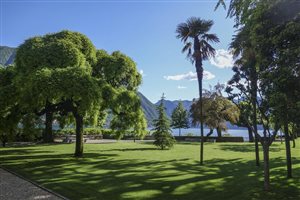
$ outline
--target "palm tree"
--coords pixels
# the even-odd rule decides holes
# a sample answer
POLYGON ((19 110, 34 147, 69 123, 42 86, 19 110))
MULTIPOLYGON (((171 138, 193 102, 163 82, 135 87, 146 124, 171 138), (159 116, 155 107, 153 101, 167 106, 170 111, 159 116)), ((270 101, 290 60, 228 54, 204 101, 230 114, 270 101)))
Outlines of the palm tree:
MULTIPOLYGON (((208 43, 213 42, 219 42, 219 38, 214 34, 209 34, 208 32, 213 24, 213 20, 203 20, 200 18, 194 17, 190 17, 185 23, 181 23, 178 25, 176 30, 177 36, 184 44, 182 51, 183 53, 187 53, 187 58, 191 60, 191 62, 195 64, 198 80, 199 88, 199 95, 201 103, 202 101, 202 89, 203 69, 202 62, 209 59, 215 55, 215 49, 208 43)), ((201 119, 200 123, 201 127, 201 137, 200 158, 200 164, 203 165, 203 144, 204 140, 203 129, 203 110, 201 105, 200 113, 201 119)))

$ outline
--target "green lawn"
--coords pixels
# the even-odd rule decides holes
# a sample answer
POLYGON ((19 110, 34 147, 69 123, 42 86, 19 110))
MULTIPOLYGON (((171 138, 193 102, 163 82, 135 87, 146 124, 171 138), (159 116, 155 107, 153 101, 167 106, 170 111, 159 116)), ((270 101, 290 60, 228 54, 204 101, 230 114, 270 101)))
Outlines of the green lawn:
POLYGON ((285 179, 286 172, 284 156, 285 156, 284 144, 276 143, 272 145, 270 156, 271 176, 272 189, 270 193, 263 192, 263 176, 262 167, 255 167, 253 144, 246 143, 242 144, 234 143, 205 143, 205 166, 199 166, 199 143, 178 143, 172 150, 157 150, 153 145, 144 143, 130 143, 120 142, 112 144, 85 144, 84 158, 79 159, 73 158, 74 144, 43 145, 13 148, 0 148, 0 155, 1 165, 30 179, 71 199, 105 199, 109 200, 118 199, 187 199, 235 199, 239 200, 250 199, 300 199, 300 140, 298 140, 296 149, 292 149, 294 178, 289 180, 285 179))

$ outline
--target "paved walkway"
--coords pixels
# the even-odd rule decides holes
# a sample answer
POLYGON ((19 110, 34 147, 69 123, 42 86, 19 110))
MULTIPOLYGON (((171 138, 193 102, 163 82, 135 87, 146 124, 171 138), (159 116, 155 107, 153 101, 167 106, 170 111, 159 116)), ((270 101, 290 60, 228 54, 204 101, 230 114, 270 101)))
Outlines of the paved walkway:
POLYGON ((29 182, 13 174, 8 172, 0 167, 0 199, 3 200, 61 200, 63 199, 29 182))

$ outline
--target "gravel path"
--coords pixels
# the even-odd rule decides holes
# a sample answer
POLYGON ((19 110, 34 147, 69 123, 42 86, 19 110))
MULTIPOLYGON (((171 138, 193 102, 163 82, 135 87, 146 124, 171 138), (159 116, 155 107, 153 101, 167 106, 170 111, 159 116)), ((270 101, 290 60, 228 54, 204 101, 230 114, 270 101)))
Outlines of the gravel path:
POLYGON ((1 168, 0 169, 0 199, 3 200, 61 200, 63 199, 29 182, 1 168))

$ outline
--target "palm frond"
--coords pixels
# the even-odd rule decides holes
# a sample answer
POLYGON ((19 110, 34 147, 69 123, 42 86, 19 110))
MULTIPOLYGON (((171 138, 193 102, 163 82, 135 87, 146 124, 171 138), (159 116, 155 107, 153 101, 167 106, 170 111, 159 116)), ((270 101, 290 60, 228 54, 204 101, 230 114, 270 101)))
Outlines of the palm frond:
POLYGON ((215 12, 221 4, 226 11, 226 7, 225 0, 219 0, 214 9, 215 12))
POLYGON ((208 41, 209 42, 214 42, 215 43, 220 42, 220 41, 216 34, 203 34, 201 38, 204 40, 208 41))
POLYGON ((190 42, 186 43, 182 50, 182 53, 184 53, 190 50, 191 50, 192 46, 192 44, 193 43, 190 42))
POLYGON ((193 64, 192 51, 192 43, 191 42, 187 42, 183 48, 182 51, 182 53, 187 53, 186 58, 192 62, 193 64))
POLYGON ((201 50, 200 50, 202 55, 202 59, 205 60, 209 59, 210 57, 214 57, 216 52, 214 48, 206 41, 205 40, 201 40, 200 42, 201 50))
POLYGON ((187 23, 180 23, 177 27, 176 31, 177 35, 176 37, 182 41, 186 42, 189 36, 190 36, 190 32, 189 27, 187 23))
POLYGON ((196 17, 191 17, 189 18, 188 18, 187 22, 186 22, 188 26, 190 31, 190 35, 193 37, 200 36, 198 35, 204 34, 209 31, 212 25, 213 25, 213 21, 211 20, 204 20, 200 18, 196 17))

